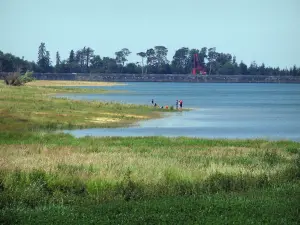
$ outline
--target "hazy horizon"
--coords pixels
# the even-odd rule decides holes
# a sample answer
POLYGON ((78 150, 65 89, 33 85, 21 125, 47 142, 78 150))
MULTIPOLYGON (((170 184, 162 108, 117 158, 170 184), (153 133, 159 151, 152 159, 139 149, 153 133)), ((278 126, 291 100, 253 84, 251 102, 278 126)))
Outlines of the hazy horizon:
POLYGON ((0 24, 3 32, 0 38, 0 50, 26 59, 30 61, 36 61, 38 49, 41 42, 45 42, 47 50, 49 50, 54 65, 56 50, 60 53, 62 59, 66 59, 72 49, 77 50, 86 46, 91 48, 102 57, 115 57, 114 52, 126 47, 133 53, 128 57, 129 62, 136 62, 141 60, 136 54, 158 45, 163 45, 169 49, 168 59, 171 61, 176 50, 182 47, 196 48, 209 47, 216 47, 217 51, 228 53, 236 56, 239 63, 242 59, 248 66, 253 60, 259 64, 264 63, 268 66, 285 68, 300 64, 300 13, 300 1, 294 0, 261 0, 244 1, 238 0, 213 0, 209 1, 197 0, 190 0, 174 2, 167 0, 163 1, 155 0, 144 2, 136 0, 122 0, 99 1, 95 0, 77 1, 66 0, 62 1, 54 0, 43 1, 35 0, 0 0, 0 24))

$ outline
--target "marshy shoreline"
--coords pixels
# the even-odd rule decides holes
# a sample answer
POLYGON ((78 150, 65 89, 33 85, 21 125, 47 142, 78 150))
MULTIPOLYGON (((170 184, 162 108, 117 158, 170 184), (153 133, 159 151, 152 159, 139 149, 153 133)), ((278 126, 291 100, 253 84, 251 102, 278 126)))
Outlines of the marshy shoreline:
MULTIPOLYGON (((269 141, 261 139, 246 140, 206 139, 181 137, 177 138, 157 137, 92 137, 76 138, 68 134, 48 132, 59 129, 70 129, 88 127, 124 127, 145 119, 159 118, 165 110, 152 107, 94 101, 88 102, 50 97, 49 94, 87 92, 92 90, 56 87, 53 82, 49 82, 50 87, 33 86, 9 87, 0 84, 0 200, 1 224, 34 224, 42 221, 51 224, 68 223, 72 224, 101 223, 119 224, 148 223, 184 223, 219 224, 223 223, 266 224, 282 223, 295 224, 299 223, 300 175, 300 143, 289 141, 269 141)), ((95 92, 105 94, 106 90, 94 89, 95 92)))

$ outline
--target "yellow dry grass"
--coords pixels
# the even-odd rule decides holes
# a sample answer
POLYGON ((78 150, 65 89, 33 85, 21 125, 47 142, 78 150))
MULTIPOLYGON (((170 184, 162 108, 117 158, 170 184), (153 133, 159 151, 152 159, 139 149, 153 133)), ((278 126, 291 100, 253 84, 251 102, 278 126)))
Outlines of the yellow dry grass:
POLYGON ((136 118, 139 119, 150 119, 150 118, 149 116, 145 116, 132 114, 128 114, 114 113, 101 113, 102 115, 106 115, 120 117, 136 118))
POLYGON ((104 123, 109 123, 113 122, 113 123, 121 121, 119 118, 115 118, 103 117, 98 117, 94 118, 91 119, 87 118, 85 118, 91 122, 96 123, 101 123, 99 124, 104 123))
POLYGON ((84 81, 76 81, 58 80, 37 80, 24 84, 27 86, 112 86, 121 85, 125 85, 124 83, 110 82, 102 82, 84 81))
POLYGON ((172 149, 158 146, 155 148, 144 146, 145 153, 135 152, 133 148, 128 146, 113 147, 97 145, 97 152, 93 152, 86 151, 85 147, 73 146, 49 146, 37 145, 0 145, 0 167, 3 169, 13 170, 17 168, 26 171, 30 171, 34 169, 41 169, 49 172, 68 173, 68 167, 81 179, 101 179, 115 181, 122 179, 128 168, 132 169, 132 175, 135 180, 139 180, 145 183, 157 183, 164 179, 166 171, 171 171, 176 174, 182 179, 195 180, 202 180, 218 172, 222 173, 239 175, 243 174, 257 176, 264 174, 268 176, 273 175, 287 168, 290 164, 292 159, 289 154, 278 150, 278 155, 282 157, 283 161, 274 166, 270 166, 262 160, 265 150, 258 150, 253 148, 215 147, 204 150, 199 149, 195 149, 191 151, 182 151, 176 147, 172 149), (242 157, 250 159, 252 163, 248 164, 238 161, 242 157), (64 172, 59 169, 62 164, 66 170, 64 172), (87 169, 92 166, 94 168, 92 173, 87 169), (75 172, 71 169, 75 168, 75 172))

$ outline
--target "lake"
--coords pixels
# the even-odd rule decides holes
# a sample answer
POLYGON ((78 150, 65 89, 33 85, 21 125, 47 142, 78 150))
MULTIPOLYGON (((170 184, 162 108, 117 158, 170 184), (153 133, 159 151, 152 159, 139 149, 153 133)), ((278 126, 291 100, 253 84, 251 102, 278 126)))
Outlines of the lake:
POLYGON ((300 142, 300 84, 272 84, 262 83, 260 84, 254 83, 167 83, 151 82, 147 83, 132 82, 124 86, 102 87, 87 87, 90 88, 99 88, 109 90, 126 90, 126 93, 99 94, 67 94, 59 96, 75 99, 88 100, 115 101, 124 103, 145 104, 151 104, 151 98, 160 105, 175 105, 176 99, 183 99, 183 108, 192 108, 192 110, 185 112, 167 113, 165 118, 139 122, 134 127, 124 128, 92 129, 73 130, 65 131, 78 137, 89 135, 96 136, 167 136, 172 137, 181 136, 211 138, 254 138, 277 139, 288 139, 300 142))

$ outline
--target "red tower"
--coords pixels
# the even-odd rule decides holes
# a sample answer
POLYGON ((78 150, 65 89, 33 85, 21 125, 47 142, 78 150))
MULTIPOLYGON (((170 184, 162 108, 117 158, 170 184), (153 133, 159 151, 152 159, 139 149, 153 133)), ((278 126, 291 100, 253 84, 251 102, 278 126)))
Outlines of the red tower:
POLYGON ((201 67, 198 59, 198 55, 197 53, 195 54, 194 55, 193 65, 192 74, 195 75, 197 74, 197 70, 200 74, 205 75, 206 75, 206 70, 205 72, 204 68, 201 67))

